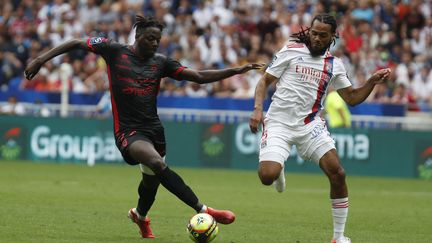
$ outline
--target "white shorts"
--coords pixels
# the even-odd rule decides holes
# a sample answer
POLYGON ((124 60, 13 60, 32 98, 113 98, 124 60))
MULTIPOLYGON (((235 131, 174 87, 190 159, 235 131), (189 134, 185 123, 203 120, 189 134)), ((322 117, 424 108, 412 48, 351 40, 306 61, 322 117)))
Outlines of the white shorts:
POLYGON ((298 153, 304 160, 313 161, 318 164, 322 156, 331 149, 335 149, 335 142, 331 136, 324 121, 320 119, 316 119, 310 123, 301 127, 291 128, 277 121, 266 119, 264 123, 262 136, 260 146, 259 161, 274 161, 283 165, 288 158, 291 150, 292 145, 296 145, 298 153))

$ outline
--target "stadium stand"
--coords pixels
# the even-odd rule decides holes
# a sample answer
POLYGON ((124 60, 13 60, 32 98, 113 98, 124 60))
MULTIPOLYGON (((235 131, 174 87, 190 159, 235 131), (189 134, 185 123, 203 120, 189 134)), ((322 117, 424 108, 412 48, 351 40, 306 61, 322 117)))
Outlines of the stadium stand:
MULTIPOLYGON (((378 68, 389 67, 393 69, 393 76, 387 84, 376 87, 364 106, 352 108, 354 123, 365 124, 374 123, 386 116, 395 117, 404 124, 410 116, 421 117, 421 121, 431 119, 432 107, 432 1, 407 1, 393 0, 371 1, 364 0, 354 1, 311 0, 306 1, 246 0, 229 1, 225 0, 176 0, 172 1, 154 0, 134 0, 118 1, 96 0, 47 0, 33 1, 3 1, 0 11, 0 106, 7 105, 7 101, 12 95, 26 107, 27 114, 31 114, 42 104, 52 110, 51 115, 60 114, 61 88, 61 77, 66 76, 69 89, 69 115, 96 116, 95 107, 108 86, 104 60, 96 55, 77 51, 56 58, 44 66, 33 81, 25 80, 22 74, 27 63, 40 53, 68 39, 101 36, 125 43, 132 43, 134 36, 132 27, 135 14, 152 15, 164 22, 167 27, 160 44, 159 52, 177 59, 184 65, 198 69, 219 68, 238 65, 248 62, 269 62, 272 54, 283 46, 291 34, 308 25, 315 14, 321 12, 329 12, 337 17, 339 26, 338 32, 340 37, 331 48, 332 53, 344 61, 349 76, 354 86, 362 84, 368 76, 378 68), (368 118, 366 123, 360 120, 368 118)), ((174 99, 182 99, 181 105, 193 98, 208 99, 206 103, 217 100, 216 105, 224 105, 243 102, 231 100, 251 100, 255 86, 260 76, 259 72, 250 72, 246 75, 233 77, 219 83, 200 86, 166 79, 161 83, 161 114, 172 117, 179 112, 201 114, 205 113, 202 107, 189 107, 188 111, 180 111, 173 109, 178 107, 164 107, 164 103, 174 99)), ((245 119, 248 109, 241 109, 245 115, 232 117, 227 120, 245 119)), ((414 128, 418 126, 403 126, 414 128)))

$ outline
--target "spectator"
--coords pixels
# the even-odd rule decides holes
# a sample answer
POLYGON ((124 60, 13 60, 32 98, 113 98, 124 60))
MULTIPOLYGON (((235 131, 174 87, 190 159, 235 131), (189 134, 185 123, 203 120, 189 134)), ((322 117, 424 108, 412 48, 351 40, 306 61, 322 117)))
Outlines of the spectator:
POLYGON ((327 94, 325 101, 324 109, 327 115, 327 121, 330 128, 347 128, 351 127, 351 114, 345 102, 334 89, 327 94))
POLYGON ((371 97, 370 101, 374 103, 389 103, 390 99, 389 88, 388 90, 386 84, 379 84, 377 85, 376 85, 370 96, 372 96, 371 97))
MULTIPOLYGON (((312 19, 312 15, 311 13, 307 11, 306 4, 301 2, 300 1, 297 5, 297 9, 296 10, 292 16, 292 21, 294 25, 301 26, 308 26, 310 23, 312 19)), ((300 29, 295 29, 297 30, 293 30, 293 32, 296 32, 300 29)))
POLYGON ((177 82, 174 80, 167 78, 165 78, 161 83, 161 93, 160 91, 161 96, 170 96, 179 97, 184 96, 186 95, 185 90, 185 88, 186 84, 181 82, 177 82))
POLYGON ((185 94, 189 97, 195 98, 206 97, 207 97, 207 91, 201 87, 202 86, 196 83, 188 83, 186 86, 185 90, 185 94))
POLYGON ((10 30, 10 32, 13 36, 17 35, 21 35, 25 33, 26 29, 28 28, 31 23, 29 19, 25 14, 25 10, 23 6, 20 6, 16 9, 15 14, 9 21, 10 30))
POLYGON ((275 38, 275 33, 279 26, 278 22, 273 19, 272 18, 271 13, 272 15, 272 9, 271 5, 266 5, 263 12, 260 20, 258 21, 257 26, 258 33, 260 34, 261 40, 264 40, 267 34, 270 34, 271 38, 275 38))
POLYGON ((411 86, 417 102, 421 111, 429 111, 431 106, 432 98, 431 93, 432 95, 432 80, 427 78, 430 72, 430 68, 425 66, 425 67, 421 68, 420 72, 415 75, 413 79, 412 84, 411 86))
POLYGON ((76 36, 81 36, 84 32, 84 26, 83 22, 80 21, 76 18, 78 17, 76 13, 77 12, 71 11, 63 14, 62 18, 63 18, 64 27, 63 28, 65 32, 65 38, 67 39, 71 39, 75 37, 76 36))
POLYGON ((406 52, 402 53, 402 62, 398 64, 395 71, 396 81, 397 84, 401 83, 405 85, 407 87, 409 86, 410 78, 410 73, 412 73, 412 69, 411 65, 412 61, 412 57, 410 53, 406 52))
POLYGON ((360 0, 358 1, 358 5, 351 13, 351 15, 355 20, 364 21, 371 23, 374 17, 374 13, 373 9, 369 6, 369 1, 367 0, 360 0))
POLYGON ((352 20, 348 20, 342 31, 341 35, 344 41, 345 47, 347 52, 350 53, 357 53, 361 48, 363 44, 363 40, 360 33, 359 32, 358 28, 354 27, 352 22, 350 21, 352 20))
POLYGON ((23 66, 19 59, 17 59, 15 55, 13 53, 6 51, 5 53, 4 49, 0 51, 0 90, 4 90, 8 89, 8 87, 10 80, 18 75, 22 70, 23 66))
POLYGON ((193 18, 196 23, 197 23, 198 27, 203 29, 207 27, 212 20, 213 16, 213 13, 209 1, 199 1, 198 4, 197 8, 193 13, 193 18))
POLYGON ((50 117, 52 114, 51 110, 43 104, 43 102, 39 99, 38 98, 35 102, 35 108, 31 111, 33 112, 32 115, 38 117, 50 117))
POLYGON ((229 83, 224 80, 223 81, 215 83, 213 83, 212 90, 213 91, 212 94, 214 97, 223 98, 228 98, 232 96, 232 91, 230 86, 229 83))
POLYGON ((394 88, 390 102, 396 104, 406 104, 408 103, 410 98, 409 95, 409 94, 404 84, 399 84, 394 88))
POLYGON ((100 19, 101 15, 101 9, 97 5, 96 0, 89 0, 85 1, 84 5, 79 8, 79 15, 78 19, 82 22, 80 23, 95 23, 100 19))
POLYGON ((96 106, 96 117, 102 118, 106 118, 111 117, 111 112, 112 114, 111 108, 112 110, 111 101, 111 96, 109 90, 106 90, 103 95, 99 101, 96 106))
POLYGON ((382 22, 386 27, 393 26, 394 22, 392 21, 396 18, 396 14, 394 10, 394 6, 392 2, 392 0, 385 0, 383 1, 379 1, 381 2, 379 8, 379 15, 380 19, 382 22))
POLYGON ((240 82, 241 82, 241 86, 239 87, 233 92, 232 97, 238 99, 250 99, 254 97, 254 92, 255 92, 254 88, 251 87, 249 83, 246 79, 241 79, 240 82))
POLYGON ((412 91, 407 89, 404 84, 397 84, 397 85, 393 91, 392 98, 391 96, 390 102, 396 104, 402 104, 407 105, 407 110, 410 111, 418 111, 420 110, 419 106, 418 106, 414 96, 413 97, 412 91))
MULTIPOLYGON (((340 24, 339 31, 340 37, 330 49, 333 54, 342 58, 355 87, 362 79, 362 75, 369 75, 379 68, 388 67, 395 69, 395 83, 391 82, 380 89, 390 100, 393 87, 403 83, 406 89, 425 109, 429 104, 423 97, 432 95, 429 89, 413 89, 414 78, 419 76, 423 66, 432 65, 432 2, 424 0, 414 1, 394 1, 390 0, 376 1, 361 0, 357 1, 338 0, 320 1, 273 1, 251 0, 231 1, 225 0, 203 1, 160 1, 130 0, 122 1, 70 0, 36 1, 7 1, 0 7, 0 90, 14 89, 21 82, 20 87, 31 90, 59 92, 60 87, 59 76, 60 64, 69 60, 74 70, 74 74, 70 79, 72 92, 87 93, 103 92, 108 77, 102 77, 98 59, 91 54, 78 51, 69 53, 68 57, 62 56, 56 57, 45 71, 31 83, 22 80, 23 67, 41 53, 71 38, 81 38, 85 36, 103 36, 111 38, 120 43, 127 43, 134 40, 135 33, 132 29, 134 15, 142 11, 147 15, 152 15, 164 22, 167 27, 160 44, 159 51, 179 60, 192 68, 205 69, 216 63, 216 68, 239 65, 252 58, 257 62, 268 62, 269 56, 284 45, 284 41, 293 33, 310 24, 311 16, 319 12, 328 12, 337 17, 340 24)), ((240 82, 234 86, 229 85, 211 85, 202 87, 210 95, 233 97, 236 89, 242 86, 240 82)), ((161 95, 186 95, 185 86, 163 81, 161 88, 161 95)), ((253 77, 255 81, 247 80, 253 89, 257 79, 253 77)), ((385 102, 381 95, 379 99, 372 99, 376 102, 385 102)))
POLYGON ((223 26, 227 26, 231 24, 232 24, 234 18, 233 9, 231 5, 230 4, 231 1, 229 0, 223 0, 223 4, 219 5, 217 5, 213 4, 213 16, 216 16, 219 20, 221 25, 223 26))
POLYGON ((21 116, 25 115, 25 110, 24 106, 20 103, 18 101, 16 96, 13 95, 9 97, 7 103, 1 107, 0 108, 0 112, 1 114, 12 115, 16 115, 21 116))
POLYGON ((421 55, 425 53, 426 53, 427 49, 426 42, 426 36, 424 35, 420 35, 420 33, 419 29, 412 29, 411 31, 411 35, 410 44, 412 51, 415 55, 421 55))
POLYGON ((421 7, 418 1, 413 1, 413 3, 407 8, 409 9, 407 13, 404 17, 402 21, 401 28, 402 32, 401 34, 403 38, 408 38, 408 39, 412 38, 412 30, 415 29, 422 29, 424 26, 426 21, 424 17, 420 8, 421 7))

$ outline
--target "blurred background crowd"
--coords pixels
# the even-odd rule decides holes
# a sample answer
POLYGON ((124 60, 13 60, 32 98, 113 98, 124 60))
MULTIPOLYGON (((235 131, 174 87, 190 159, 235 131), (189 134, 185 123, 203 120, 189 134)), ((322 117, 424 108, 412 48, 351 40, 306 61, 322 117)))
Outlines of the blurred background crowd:
MULTIPOLYGON (((43 92, 60 92, 62 78, 67 78, 71 92, 89 94, 106 91, 108 83, 105 63, 101 57, 89 52, 75 51, 55 58, 44 66, 32 81, 24 80, 23 69, 33 58, 69 39, 102 36, 123 43, 133 43, 134 37, 133 25, 135 14, 152 15, 165 24, 166 28, 160 43, 159 52, 178 60, 185 66, 196 69, 217 69, 241 65, 249 62, 268 63, 275 52, 282 48, 292 34, 309 25, 314 15, 323 12, 329 12, 337 18, 339 38, 331 48, 332 53, 343 60, 353 86, 361 86, 373 72, 380 68, 389 67, 393 69, 393 75, 389 82, 376 87, 366 102, 406 104, 409 111, 431 111, 432 103, 432 0, 360 0, 356 1, 342 0, 326 1, 312 0, 306 1, 284 0, 126 0, 115 1, 103 0, 14 0, 8 1, 0 0, 0 90, 31 90, 43 92)), ((252 98, 256 84, 261 76, 260 72, 251 72, 216 83, 204 85, 166 79, 162 82, 160 95, 169 96, 252 98)))

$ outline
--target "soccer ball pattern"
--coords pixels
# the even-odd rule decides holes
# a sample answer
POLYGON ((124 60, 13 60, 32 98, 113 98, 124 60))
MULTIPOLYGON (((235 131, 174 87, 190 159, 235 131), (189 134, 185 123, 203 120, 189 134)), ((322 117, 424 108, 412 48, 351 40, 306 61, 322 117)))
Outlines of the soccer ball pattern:
POLYGON ((190 219, 188 224, 187 229, 189 236, 194 242, 203 243, 211 242, 217 235, 218 233, 218 225, 214 218, 210 215, 206 213, 200 213, 195 215, 190 219))

